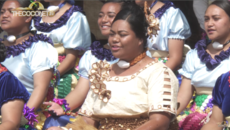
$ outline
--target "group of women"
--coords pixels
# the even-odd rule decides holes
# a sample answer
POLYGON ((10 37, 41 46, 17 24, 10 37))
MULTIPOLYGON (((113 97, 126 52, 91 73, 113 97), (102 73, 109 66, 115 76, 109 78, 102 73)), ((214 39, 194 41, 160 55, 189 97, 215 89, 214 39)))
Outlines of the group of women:
POLYGON ((186 55, 185 50, 189 48, 183 43, 191 34, 189 25, 183 13, 170 2, 163 2, 156 0, 137 0, 133 1, 117 0, 105 0, 99 13, 98 24, 101 34, 108 38, 108 44, 104 44, 97 41, 92 42, 88 23, 83 11, 80 7, 74 5, 74 0, 44 0, 57 9, 53 17, 46 16, 42 17, 14 16, 11 12, 28 6, 32 3, 27 0, 5 0, 1 8, 1 27, 8 35, 0 42, 0 96, 1 120, 0 129, 7 130, 24 129, 53 130, 93 130, 97 129, 102 130, 195 130, 221 130, 228 127, 227 119, 230 114, 228 102, 230 99, 229 95, 230 79, 230 2, 226 0, 211 3, 205 13, 205 31, 209 39, 203 39, 197 42, 195 49, 191 49, 186 55), (182 76, 182 83, 178 83, 182 76))

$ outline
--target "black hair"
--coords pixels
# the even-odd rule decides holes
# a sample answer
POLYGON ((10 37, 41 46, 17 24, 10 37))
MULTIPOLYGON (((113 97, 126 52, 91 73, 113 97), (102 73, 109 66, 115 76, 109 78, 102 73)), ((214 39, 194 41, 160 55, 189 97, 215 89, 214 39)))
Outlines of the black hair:
POLYGON ((121 3, 119 2, 131 3, 135 1, 136 0, 100 0, 101 2, 105 4, 106 3, 112 2, 116 2, 121 3))
POLYGON ((209 5, 215 5, 219 7, 224 10, 229 17, 230 17, 230 2, 227 0, 217 0, 213 2, 209 5))
POLYGON ((118 20, 125 20, 129 23, 132 30, 139 39, 143 40, 143 43, 145 49, 147 46, 147 39, 148 35, 147 34, 148 23, 146 19, 145 15, 141 7, 134 3, 130 3, 123 7, 123 9, 118 13, 113 22, 113 23, 118 20))
MULTIPOLYGON (((27 8, 30 6, 31 2, 30 0, 17 0, 15 1, 19 1, 18 2, 20 5, 20 7, 27 8)), ((32 7, 35 12, 39 6, 36 2, 33 7, 32 7)), ((3 4, 8 0, 3 0, 5 1, 1 2, 1 9, 3 5, 3 4)))
POLYGON ((1 42, 0 43, 0 62, 3 62, 5 60, 6 56, 6 49, 5 45, 1 42))
POLYGON ((117 3, 122 3, 121 9, 125 8, 127 4, 130 4, 135 2, 135 0, 99 0, 104 4, 112 2, 117 3))

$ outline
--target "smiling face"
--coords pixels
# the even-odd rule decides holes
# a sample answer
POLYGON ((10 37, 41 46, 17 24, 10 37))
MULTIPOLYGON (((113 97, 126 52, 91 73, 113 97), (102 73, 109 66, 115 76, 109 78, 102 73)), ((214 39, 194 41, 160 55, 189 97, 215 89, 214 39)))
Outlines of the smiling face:
POLYGON ((111 49, 113 55, 117 58, 128 61, 133 59, 136 57, 135 52, 142 52, 143 48, 143 40, 141 40, 138 38, 136 36, 135 32, 131 29, 130 25, 127 21, 123 20, 118 20, 114 22, 111 29, 109 37, 109 42, 111 49))
POLYGON ((110 2, 108 3, 107 3, 103 5, 99 14, 98 21, 98 25, 100 30, 102 34, 103 35, 108 37, 109 35, 112 23, 115 17, 120 10, 121 8, 121 3, 115 2, 110 2))
POLYGON ((205 30, 208 36, 211 40, 218 41, 218 40, 226 38, 230 33, 230 19, 226 12, 222 9, 219 7, 215 5, 210 5, 207 10, 205 14, 205 30))

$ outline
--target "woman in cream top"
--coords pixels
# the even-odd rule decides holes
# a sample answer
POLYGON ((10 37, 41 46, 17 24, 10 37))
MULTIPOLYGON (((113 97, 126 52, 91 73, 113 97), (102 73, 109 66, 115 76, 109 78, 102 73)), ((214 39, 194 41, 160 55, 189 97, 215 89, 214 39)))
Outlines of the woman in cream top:
POLYGON ((79 116, 70 124, 67 124, 67 128, 77 129, 76 127, 85 123, 91 126, 93 126, 100 130, 102 129, 106 130, 110 129, 117 130, 124 129, 137 130, 168 129, 171 121, 176 114, 177 108, 176 100, 178 88, 178 81, 174 74, 170 69, 160 62, 156 62, 152 59, 146 56, 147 34, 146 36, 147 25, 144 13, 138 5, 134 4, 129 4, 128 7, 124 7, 117 15, 115 18, 110 31, 109 42, 113 56, 121 60, 116 63, 111 65, 106 61, 100 61, 92 64, 92 68, 89 72, 90 90, 81 108, 78 112, 79 116), (81 124, 79 118, 83 119, 81 124))

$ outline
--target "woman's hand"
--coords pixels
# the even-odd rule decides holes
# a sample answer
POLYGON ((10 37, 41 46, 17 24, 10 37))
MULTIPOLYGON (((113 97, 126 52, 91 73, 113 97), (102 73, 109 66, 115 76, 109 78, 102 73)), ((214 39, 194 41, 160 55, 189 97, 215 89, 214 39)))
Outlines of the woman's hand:
POLYGON ((64 111, 62 107, 58 104, 54 102, 45 102, 42 104, 47 105, 51 106, 50 107, 49 106, 48 111, 52 111, 53 112, 58 116, 64 115, 64 111))

